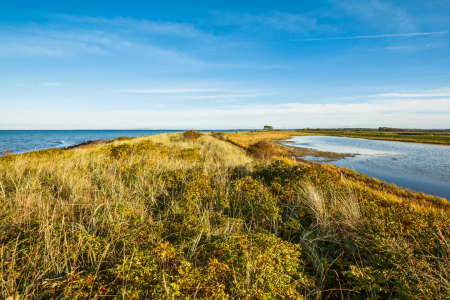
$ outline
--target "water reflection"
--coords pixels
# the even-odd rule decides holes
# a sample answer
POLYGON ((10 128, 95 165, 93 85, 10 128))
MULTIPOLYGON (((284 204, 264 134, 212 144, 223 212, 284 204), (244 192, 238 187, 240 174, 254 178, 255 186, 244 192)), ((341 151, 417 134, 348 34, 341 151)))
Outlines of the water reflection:
MULTIPOLYGON (((450 199, 450 146, 412 143, 372 140, 354 138, 319 136, 300 136, 292 138, 290 146, 295 146, 309 148, 321 151, 328 151, 342 153, 349 153, 360 154, 354 157, 328 162, 335 165, 354 169, 359 172, 363 172, 379 179, 408 189, 436 195, 450 199)), ((311 156, 304 159, 315 160, 311 156)))

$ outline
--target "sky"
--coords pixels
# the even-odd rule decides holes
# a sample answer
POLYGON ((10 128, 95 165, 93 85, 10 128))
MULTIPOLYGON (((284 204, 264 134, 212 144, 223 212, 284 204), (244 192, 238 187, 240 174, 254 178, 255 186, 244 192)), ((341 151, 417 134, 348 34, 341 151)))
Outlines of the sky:
POLYGON ((46 1, 1 0, 0 5, 0 129, 261 129, 266 124, 278 129, 311 128, 393 127, 408 128, 450 128, 450 0, 416 0, 390 1, 384 0, 280 1, 220 1, 133 1, 46 1))

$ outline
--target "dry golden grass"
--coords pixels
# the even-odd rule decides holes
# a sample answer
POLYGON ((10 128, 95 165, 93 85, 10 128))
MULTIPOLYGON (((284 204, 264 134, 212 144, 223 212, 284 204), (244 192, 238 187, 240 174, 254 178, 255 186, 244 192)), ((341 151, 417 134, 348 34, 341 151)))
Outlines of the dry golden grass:
POLYGON ((357 177, 344 179, 336 168, 320 164, 298 165, 283 156, 258 162, 246 154, 245 150, 205 134, 194 140, 184 138, 183 134, 167 134, 146 138, 139 138, 67 151, 53 149, 0 157, 0 300, 16 296, 25 299, 311 299, 358 299, 393 298, 402 299, 449 297, 448 233, 449 219, 442 207, 440 213, 418 213, 406 198, 398 203, 376 193, 357 177))
MULTIPOLYGON (((152 228, 162 221, 155 220, 153 211, 158 205, 158 199, 165 195, 170 199, 165 175, 178 174, 179 170, 199 170, 205 174, 210 174, 218 184, 224 184, 231 168, 249 166, 251 160, 242 149, 206 136, 193 140, 187 140, 180 134, 168 134, 145 138, 137 138, 130 141, 117 141, 109 145, 101 145, 67 151, 46 151, 52 155, 14 155, 4 160, 0 168, 0 219, 2 223, 0 238, 2 244, 9 241, 13 248, 6 249, 0 245, 0 298, 5 299, 15 291, 19 292, 21 299, 35 299, 37 288, 55 292, 67 285, 68 278, 81 277, 87 269, 95 268, 91 278, 97 276, 108 261, 116 261, 125 254, 117 243, 131 233, 138 234, 142 224, 133 229, 133 222, 148 224, 152 228), (138 145, 146 141, 157 143, 155 148, 142 155, 128 153, 126 157, 111 158, 113 147, 138 145), (160 153, 158 149, 176 149, 176 155, 160 153), (183 150, 197 150, 193 155, 185 156, 183 150), (54 288, 46 289, 45 284, 54 284, 54 288), (18 240, 9 240, 13 236, 18 240), (45 283, 42 278, 49 278, 45 283)), ((182 209, 181 203, 174 199, 167 202, 173 212, 182 209)), ((223 230, 209 225, 204 232, 205 236, 223 230)), ((102 289, 102 284, 97 284, 97 288, 102 289)), ((89 277, 83 277, 86 284, 89 277)), ((208 213, 206 208, 201 214, 208 213)), ((167 218, 166 214, 158 218, 167 218)))

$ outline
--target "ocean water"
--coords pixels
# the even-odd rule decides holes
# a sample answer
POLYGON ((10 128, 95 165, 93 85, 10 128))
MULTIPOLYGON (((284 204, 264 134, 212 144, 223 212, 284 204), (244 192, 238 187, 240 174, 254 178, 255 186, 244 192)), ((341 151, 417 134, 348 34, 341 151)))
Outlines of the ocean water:
MULTIPOLYGON (((121 136, 130 137, 135 137, 150 136, 165 133, 183 132, 185 130, 0 130, 0 153, 10 151, 16 154, 26 152, 50 148, 62 148, 79 144, 90 140, 113 139, 121 136)), ((243 130, 220 130, 223 132, 230 132, 241 131, 243 130)), ((198 130, 204 132, 210 132, 210 130, 198 130)))
MULTIPOLYGON (((450 146, 375 140, 341 137, 319 136, 298 136, 290 140, 289 146, 295 146, 330 152, 359 154, 357 156, 326 162, 328 163, 356 170, 389 183, 393 183, 397 185, 414 191, 418 191, 443 197, 450 200, 450 146)), ((314 157, 305 157, 305 159, 316 160, 314 157)))

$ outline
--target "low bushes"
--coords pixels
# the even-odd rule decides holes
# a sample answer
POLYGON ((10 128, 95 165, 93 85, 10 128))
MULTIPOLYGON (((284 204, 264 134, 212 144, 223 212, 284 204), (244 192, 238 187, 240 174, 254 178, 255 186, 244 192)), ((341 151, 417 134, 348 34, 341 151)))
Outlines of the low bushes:
POLYGON ((253 157, 260 159, 269 159, 273 157, 276 153, 276 149, 274 145, 266 140, 262 140, 250 145, 247 149, 247 154, 253 157))
POLYGON ((226 141, 226 134, 222 132, 211 132, 211 136, 212 136, 217 139, 224 141, 226 141))
POLYGON ((192 130, 188 130, 183 133, 184 138, 190 140, 195 140, 199 138, 199 137, 203 135, 199 132, 192 130))

